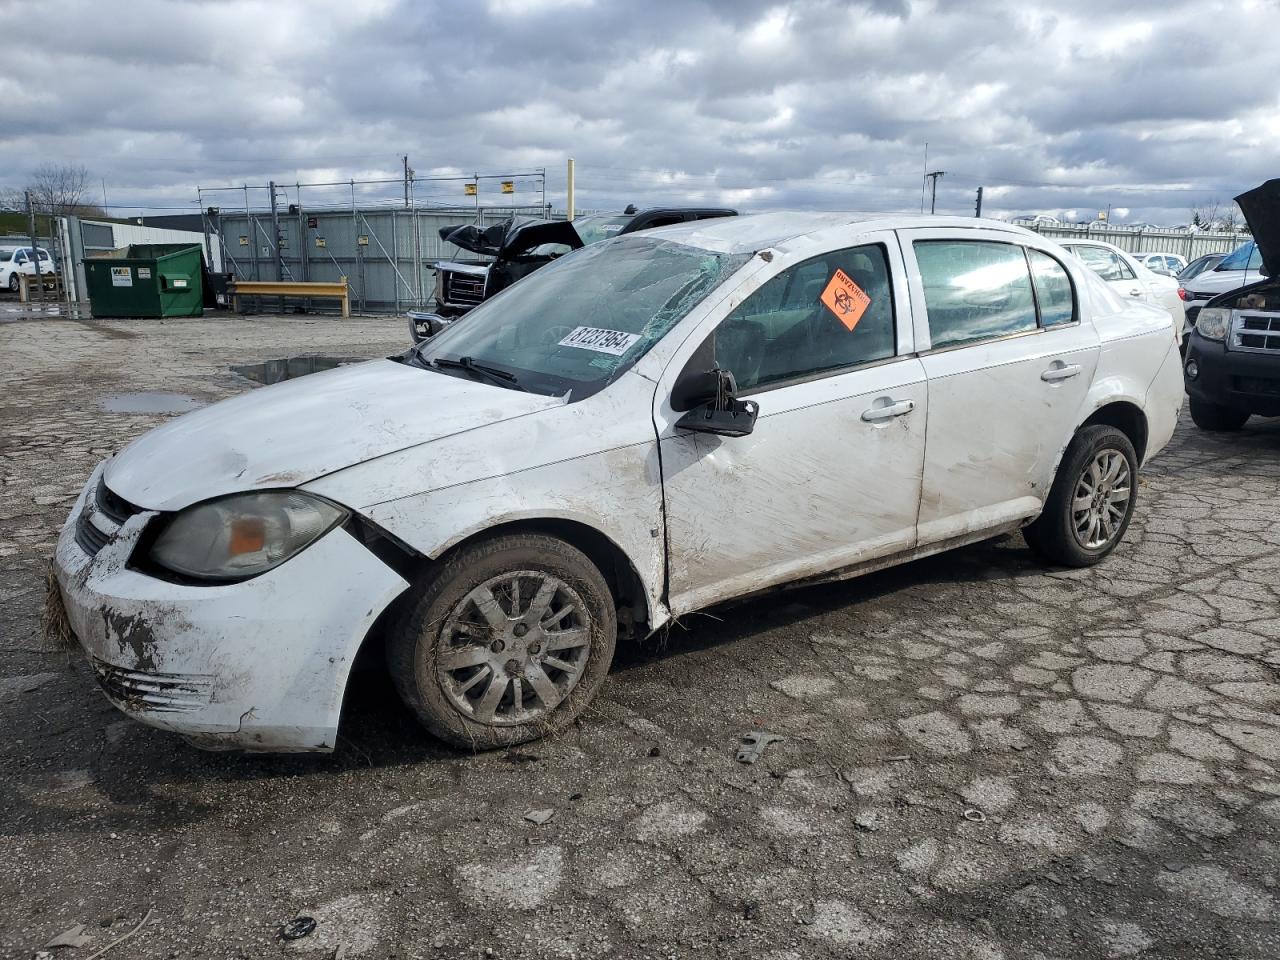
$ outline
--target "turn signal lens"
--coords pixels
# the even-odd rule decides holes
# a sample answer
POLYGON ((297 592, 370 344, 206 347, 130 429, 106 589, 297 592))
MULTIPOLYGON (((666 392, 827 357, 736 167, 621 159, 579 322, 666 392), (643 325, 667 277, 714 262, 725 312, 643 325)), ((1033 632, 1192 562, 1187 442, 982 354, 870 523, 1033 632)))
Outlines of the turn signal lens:
POLYGON ((266 540, 266 523, 263 517, 256 516, 234 518, 231 522, 228 549, 229 554, 233 556, 257 552, 264 549, 266 540))

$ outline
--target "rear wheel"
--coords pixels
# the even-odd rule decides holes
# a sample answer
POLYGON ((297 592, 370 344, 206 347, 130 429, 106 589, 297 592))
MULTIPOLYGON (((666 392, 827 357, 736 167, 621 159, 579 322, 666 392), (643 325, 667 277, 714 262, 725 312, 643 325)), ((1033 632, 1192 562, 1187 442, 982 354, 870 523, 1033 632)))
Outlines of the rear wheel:
POLYGON ((478 750, 520 744, 560 730, 576 718, 603 683, 614 653, 617 626, 614 599, 603 576, 586 555, 565 541, 538 533, 498 537, 462 548, 416 590, 388 641, 389 670, 400 694, 431 733, 455 745, 478 750))
POLYGON ((1040 556, 1054 563, 1074 567, 1091 566, 1106 557, 1121 541, 1132 517, 1136 501, 1137 459, 1132 443, 1124 433, 1112 426, 1096 425, 1080 429, 1067 448, 1041 515, 1023 531, 1027 544, 1040 556))
POLYGON ((1190 414, 1193 421, 1198 427, 1206 431, 1223 432, 1235 431, 1241 428, 1250 416, 1247 412, 1243 412, 1227 407, 1191 397, 1189 403, 1190 414))
POLYGON ((14 293, 18 293, 20 281, 17 272, 15 272, 10 274, 8 285, 9 290, 14 293))

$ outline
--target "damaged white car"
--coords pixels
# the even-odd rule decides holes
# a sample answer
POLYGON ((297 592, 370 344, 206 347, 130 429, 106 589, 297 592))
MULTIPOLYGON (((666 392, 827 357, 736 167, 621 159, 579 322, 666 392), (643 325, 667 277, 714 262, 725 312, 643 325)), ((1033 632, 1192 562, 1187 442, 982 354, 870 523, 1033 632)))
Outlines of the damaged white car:
POLYGON ((129 715, 212 748, 318 752, 333 749, 351 665, 365 642, 383 642, 395 686, 432 734, 470 749, 516 744, 562 728, 581 712, 605 679, 618 637, 641 636, 694 609, 789 584, 847 577, 1021 528, 1029 544, 1052 564, 1089 565, 1120 542, 1135 507, 1138 468, 1169 441, 1182 400, 1180 362, 1169 312, 1116 297, 1090 270, 1051 241, 1013 226, 977 220, 774 214, 709 221, 607 240, 566 256, 480 305, 461 323, 399 357, 353 365, 253 391, 161 425, 94 470, 59 539, 55 566, 69 620, 109 698, 129 715))

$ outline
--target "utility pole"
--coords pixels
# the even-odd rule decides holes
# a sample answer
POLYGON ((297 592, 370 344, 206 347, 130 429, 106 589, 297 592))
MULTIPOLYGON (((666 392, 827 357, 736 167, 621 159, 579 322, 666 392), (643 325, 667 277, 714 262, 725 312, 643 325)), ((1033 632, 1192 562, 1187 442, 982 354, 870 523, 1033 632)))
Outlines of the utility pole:
POLYGON ((945 171, 940 170, 926 173, 926 178, 931 181, 930 188, 931 192, 930 207, 930 214, 934 214, 936 206, 936 187, 938 178, 945 175, 945 171))
POLYGON ((977 189, 976 200, 975 217, 980 218, 982 215, 982 207, 984 187, 980 186, 977 189))
POLYGON ((35 209, 30 191, 26 191, 25 195, 29 217, 29 225, 31 248, 31 259, 35 269, 35 298, 43 304, 43 279, 41 275, 35 209))
POLYGON ((404 205, 407 209, 410 205, 410 183, 414 173, 409 167, 407 154, 402 157, 404 173, 404 205))
POLYGON ((927 178, 928 164, 928 141, 925 141, 922 169, 921 194, 920 205, 920 213, 923 214, 926 185, 925 182, 927 178))

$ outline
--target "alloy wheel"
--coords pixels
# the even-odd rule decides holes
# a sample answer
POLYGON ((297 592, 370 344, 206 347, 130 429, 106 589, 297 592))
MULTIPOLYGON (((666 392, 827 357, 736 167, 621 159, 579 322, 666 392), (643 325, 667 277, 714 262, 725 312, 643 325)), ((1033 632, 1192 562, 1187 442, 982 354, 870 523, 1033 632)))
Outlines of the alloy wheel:
POLYGON ((450 612, 444 622, 436 649, 436 667, 441 686, 451 704, 469 719, 486 725, 509 726, 539 720, 554 710, 574 688, 583 675, 590 654, 593 625, 588 609, 581 596, 563 580, 541 571, 519 570, 493 577, 471 590, 450 612))
POLYGON ((1108 448, 1100 450, 1086 466, 1077 482, 1072 501, 1072 531, 1081 546, 1089 550, 1097 550, 1106 546, 1119 535, 1132 498, 1131 475, 1128 460, 1120 451, 1108 448))

